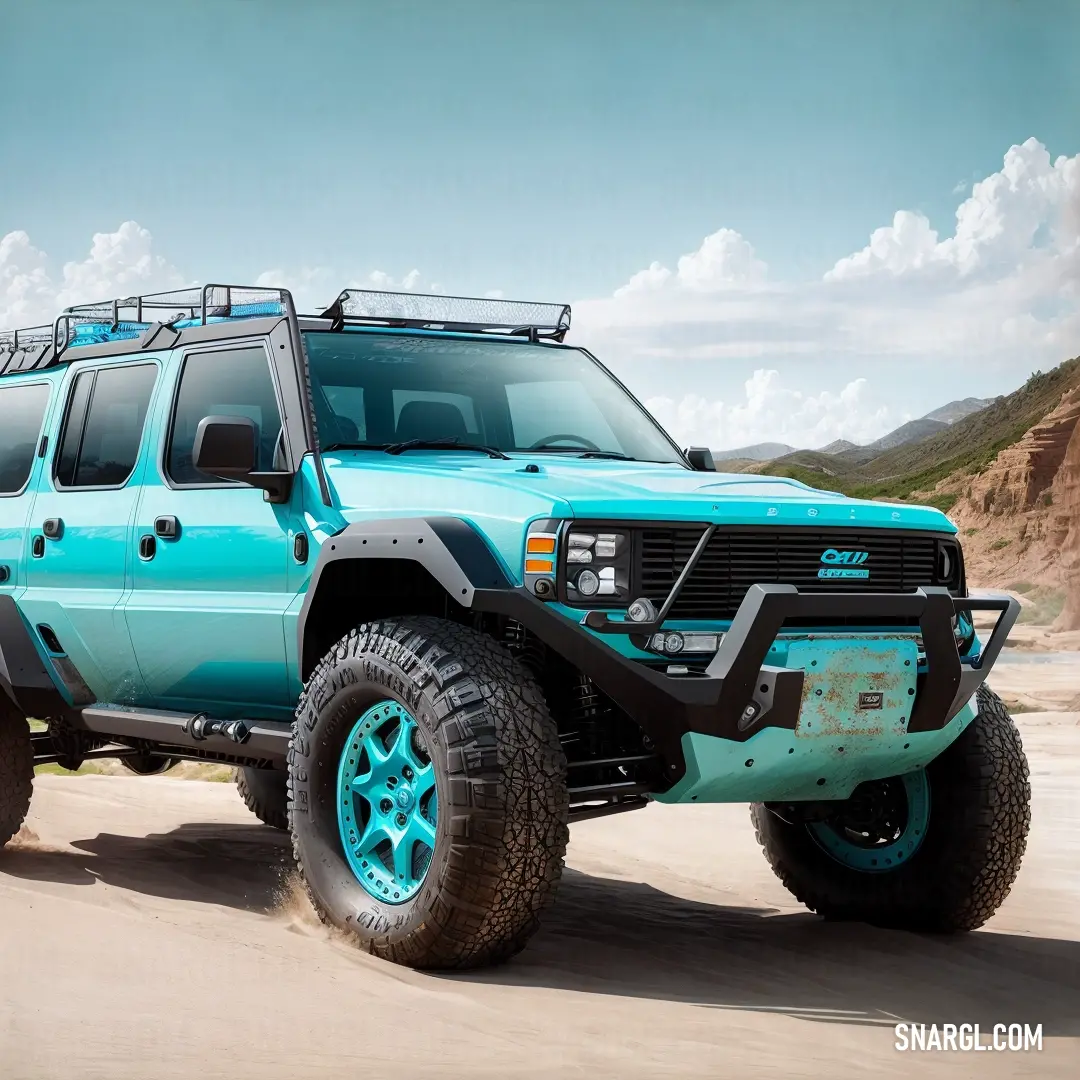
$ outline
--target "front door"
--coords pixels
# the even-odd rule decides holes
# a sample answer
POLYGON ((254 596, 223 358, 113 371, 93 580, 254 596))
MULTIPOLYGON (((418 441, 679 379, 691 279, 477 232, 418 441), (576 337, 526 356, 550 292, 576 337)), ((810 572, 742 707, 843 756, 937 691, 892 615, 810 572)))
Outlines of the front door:
POLYGON ((146 458, 144 426, 160 367, 155 360, 140 359, 95 368, 73 363, 64 384, 65 406, 59 421, 51 423, 50 447, 29 522, 30 552, 25 562, 26 590, 19 605, 50 651, 68 655, 99 701, 136 704, 145 693, 121 610, 131 558, 131 526, 146 458))
POLYGON ((273 471, 282 453, 280 404, 267 350, 262 343, 192 350, 175 359, 173 390, 158 403, 158 427, 166 432, 156 466, 148 467, 136 515, 132 589, 126 601, 126 619, 140 668, 155 705, 177 711, 204 711, 215 717, 286 718, 292 714, 287 676, 284 613, 291 597, 287 591, 292 507, 266 502, 260 489, 212 478, 193 466, 193 446, 198 422, 208 415, 245 416, 255 423, 258 441, 258 471, 273 471))

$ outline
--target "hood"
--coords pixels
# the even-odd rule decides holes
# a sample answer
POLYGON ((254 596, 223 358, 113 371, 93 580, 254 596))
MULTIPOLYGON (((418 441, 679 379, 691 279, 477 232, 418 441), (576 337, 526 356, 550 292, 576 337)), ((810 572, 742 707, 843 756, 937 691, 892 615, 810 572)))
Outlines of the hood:
POLYGON ((520 545, 521 525, 535 517, 712 521, 733 524, 840 525, 929 529, 952 533, 957 530, 936 508, 852 499, 836 493, 817 490, 795 480, 751 474, 697 473, 680 466, 593 458, 515 455, 511 460, 490 459, 475 453, 416 451, 393 457, 370 451, 349 451, 325 455, 327 470, 346 518, 451 514, 470 519, 491 537, 495 522, 513 526, 515 551, 520 545))

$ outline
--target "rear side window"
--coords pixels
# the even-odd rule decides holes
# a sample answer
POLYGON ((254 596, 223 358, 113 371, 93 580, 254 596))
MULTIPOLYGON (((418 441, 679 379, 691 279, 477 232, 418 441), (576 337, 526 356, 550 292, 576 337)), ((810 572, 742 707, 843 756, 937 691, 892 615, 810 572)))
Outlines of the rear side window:
POLYGON ((147 410, 158 370, 155 364, 108 368, 81 372, 76 378, 72 388, 56 463, 55 477, 58 487, 118 487, 126 483, 137 463, 147 410))
POLYGON ((174 484, 220 484, 222 479, 209 476, 195 468, 192 460, 195 437, 200 421, 208 416, 242 416, 252 420, 256 427, 257 449, 256 471, 268 472, 280 467, 279 455, 282 421, 266 352, 261 346, 191 354, 185 359, 177 395, 166 463, 167 474, 174 484))
POLYGON ((13 385, 0 388, 0 495, 16 494, 21 491, 29 479, 41 429, 45 409, 49 399, 50 388, 48 384, 39 383, 26 385, 13 385))

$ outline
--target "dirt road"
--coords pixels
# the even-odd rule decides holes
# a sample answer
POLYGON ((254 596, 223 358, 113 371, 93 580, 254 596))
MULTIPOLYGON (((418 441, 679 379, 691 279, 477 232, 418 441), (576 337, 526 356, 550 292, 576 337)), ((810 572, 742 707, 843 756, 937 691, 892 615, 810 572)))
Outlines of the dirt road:
POLYGON ((1019 717, 1034 774, 1034 830, 1020 880, 999 915, 981 932, 945 940, 822 922, 800 908, 774 879, 754 843, 744 806, 661 808, 574 826, 565 885, 543 931, 519 959, 500 969, 455 978, 421 975, 376 961, 331 938, 290 891, 287 843, 249 816, 230 785, 115 776, 40 777, 26 838, 0 857, 0 1075, 6 1080, 125 1080, 361 1077, 416 1078, 822 1076, 908 1075, 914 1067, 941 1076, 1074 1076, 1080 1049, 1080 715, 1058 711, 1019 717), (898 1053, 893 1028, 898 1023, 1041 1023, 1045 1050, 1020 1054, 898 1053))

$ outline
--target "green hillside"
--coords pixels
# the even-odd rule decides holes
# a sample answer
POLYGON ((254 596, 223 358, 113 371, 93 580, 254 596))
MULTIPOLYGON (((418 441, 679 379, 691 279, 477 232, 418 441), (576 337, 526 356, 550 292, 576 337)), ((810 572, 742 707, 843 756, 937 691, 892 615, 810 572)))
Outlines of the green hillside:
POLYGON ((1063 393, 1080 383, 1080 356, 1046 373, 1037 372, 1017 391, 1001 398, 984 409, 953 424, 937 434, 922 441, 893 448, 865 462, 853 461, 844 454, 834 456, 801 451, 765 464, 757 471, 770 475, 787 476, 819 488, 838 491, 858 497, 904 499, 917 491, 926 491, 951 474, 961 472, 972 474, 982 471, 1002 449, 1014 443, 1058 404, 1063 393))

